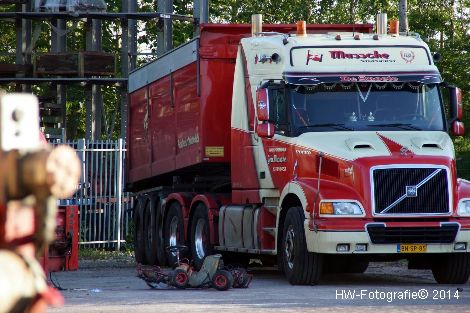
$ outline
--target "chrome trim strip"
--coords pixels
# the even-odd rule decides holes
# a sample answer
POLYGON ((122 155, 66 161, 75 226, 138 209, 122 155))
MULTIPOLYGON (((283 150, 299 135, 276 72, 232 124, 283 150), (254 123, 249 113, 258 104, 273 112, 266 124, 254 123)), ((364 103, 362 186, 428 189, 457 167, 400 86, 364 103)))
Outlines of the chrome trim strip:
POLYGON ((159 57, 155 60, 144 65, 136 69, 129 73, 128 88, 128 92, 131 93, 185 66, 197 61, 198 57, 199 38, 196 38, 178 47, 159 57))

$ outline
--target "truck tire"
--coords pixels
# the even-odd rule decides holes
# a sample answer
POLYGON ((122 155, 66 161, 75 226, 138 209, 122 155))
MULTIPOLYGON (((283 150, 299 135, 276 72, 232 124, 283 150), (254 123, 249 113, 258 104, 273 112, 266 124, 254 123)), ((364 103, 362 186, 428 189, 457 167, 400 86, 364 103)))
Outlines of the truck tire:
POLYGON ((150 199, 145 203, 144 214, 144 243, 145 257, 148 265, 155 265, 157 262, 157 243, 156 234, 157 236, 156 227, 156 214, 154 206, 154 200, 150 199))
MULTIPOLYGON (((182 212, 181 207, 178 202, 173 202, 169 207, 167 215, 165 219, 165 248, 172 246, 181 245, 185 245, 184 234, 184 224, 182 212)), ((175 252, 171 252, 165 249, 167 254, 168 265, 171 267, 177 267, 177 257, 175 252)), ((180 255, 180 260, 182 256, 184 255, 180 255)))
POLYGON ((164 225, 163 216, 161 208, 161 199, 157 198, 155 201, 154 211, 155 209, 155 219, 156 231, 155 229, 157 264, 162 266, 166 265, 166 256, 164 236, 164 225))
POLYGON ((317 284, 321 276, 322 270, 322 255, 308 252, 306 242, 304 228, 304 213, 302 207, 293 207, 288 210, 284 221, 282 233, 282 242, 280 251, 278 252, 282 254, 282 264, 284 269, 284 273, 288 281, 294 285, 312 285, 317 284))
POLYGON ((463 284, 467 282, 470 274, 470 253, 455 253, 453 254, 449 254, 443 255, 433 264, 432 268, 432 272, 435 279, 437 283, 442 284, 463 284))
POLYGON ((144 241, 143 219, 143 206, 146 199, 139 198, 135 207, 133 219, 134 223, 134 248, 135 258, 137 263, 145 264, 146 262, 145 258, 144 241))
POLYGON ((205 257, 212 254, 213 247, 210 241, 210 229, 209 225, 207 207, 201 203, 196 206, 191 222, 191 250, 192 258, 194 263, 194 267, 198 270, 201 268, 205 257))

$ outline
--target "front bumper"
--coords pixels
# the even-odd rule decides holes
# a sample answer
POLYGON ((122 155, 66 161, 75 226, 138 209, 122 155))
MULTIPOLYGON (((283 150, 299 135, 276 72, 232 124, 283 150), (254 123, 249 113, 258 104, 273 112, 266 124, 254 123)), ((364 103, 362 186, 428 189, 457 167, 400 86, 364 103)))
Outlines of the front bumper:
MULTIPOLYGON (((309 221, 305 219, 305 234, 308 252, 313 252, 331 254, 398 254, 397 249, 397 243, 377 244, 372 243, 370 236, 366 229, 362 230, 323 229, 319 229, 316 231, 309 229, 309 221), (349 244, 349 252, 337 252, 337 244, 349 244), (367 251, 356 251, 356 244, 367 244, 367 251)), ((445 253, 470 252, 470 228, 465 228, 461 227, 458 231, 454 241, 450 243, 427 243, 427 253, 445 253), (454 250, 454 244, 463 242, 467 243, 467 250, 454 250)))

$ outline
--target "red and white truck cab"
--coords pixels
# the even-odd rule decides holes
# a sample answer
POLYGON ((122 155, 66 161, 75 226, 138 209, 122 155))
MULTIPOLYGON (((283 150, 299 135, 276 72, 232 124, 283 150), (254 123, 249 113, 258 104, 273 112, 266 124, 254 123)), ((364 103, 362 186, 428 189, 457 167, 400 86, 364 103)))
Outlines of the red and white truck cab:
POLYGON ((269 26, 269 32, 256 31, 253 36, 243 35, 244 26, 203 25, 199 42, 192 42, 130 75, 130 112, 128 188, 136 192, 138 204, 135 209, 136 255, 139 262, 173 264, 173 255, 164 252, 167 245, 187 244, 197 266, 210 253, 217 251, 238 260, 259 255, 264 261, 277 256, 278 265, 292 284, 316 284, 324 271, 364 272, 370 260, 408 259, 410 268, 431 268, 438 283, 466 283, 470 273, 470 183, 457 178, 454 148, 448 133, 463 135, 461 94, 459 89, 443 83, 428 46, 416 35, 371 34, 368 26, 310 26, 308 35, 300 22, 296 35, 291 32, 293 25, 269 26), (153 71, 192 54, 194 58, 169 70, 152 81, 153 71), (225 98, 228 87, 232 90, 228 112, 225 98), (168 187, 168 179, 172 174, 174 183, 168 187), (188 179, 197 176, 191 184, 188 179))
MULTIPOLYGON (((460 90, 451 86, 451 115, 446 116, 441 89, 442 80, 428 47, 418 36, 398 36, 367 34, 331 34, 286 36, 282 34, 266 33, 241 40, 235 73, 232 118, 232 185, 243 189, 252 182, 258 184, 260 200, 266 197, 279 198, 277 206, 294 198, 299 202, 286 213, 294 209, 302 223, 307 253, 334 255, 393 255, 411 252, 417 264, 425 261, 418 254, 447 254, 430 266, 438 282, 462 282, 467 280, 469 271, 468 243, 470 239, 469 198, 468 182, 457 179, 453 143, 447 132, 449 128, 456 135, 463 134, 460 90), (247 82, 251 87, 245 98, 238 93, 247 82), (235 148, 244 146, 253 153, 242 155, 235 148), (251 103, 255 103, 255 110, 250 110, 251 103)), ((290 226, 284 221, 283 229, 279 228, 280 212, 276 225, 281 234, 277 249, 285 253, 284 269, 290 280, 296 281, 296 266, 305 269, 310 265, 296 263, 299 251, 295 246, 299 230, 293 218, 290 226)), ((260 201, 247 198, 248 203, 260 201)))

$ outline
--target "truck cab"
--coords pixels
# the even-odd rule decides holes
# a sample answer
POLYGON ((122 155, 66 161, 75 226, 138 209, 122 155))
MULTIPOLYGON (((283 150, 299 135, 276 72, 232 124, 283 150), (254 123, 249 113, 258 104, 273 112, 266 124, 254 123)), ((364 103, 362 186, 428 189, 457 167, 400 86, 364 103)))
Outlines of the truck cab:
POLYGON ((310 283, 318 281, 323 263, 332 270, 366 268, 369 260, 408 259, 411 267, 430 268, 439 283, 462 283, 468 280, 470 224, 467 202, 469 195, 469 182, 457 178, 453 143, 448 133, 458 136, 463 135, 461 91, 443 82, 429 49, 418 35, 335 33, 307 35, 301 32, 295 36, 262 32, 253 37, 242 39, 238 51, 232 102, 232 175, 233 201, 240 203, 264 203, 274 215, 272 247, 279 256, 280 263, 290 283, 310 283), (236 151, 250 151, 241 154, 236 151))

